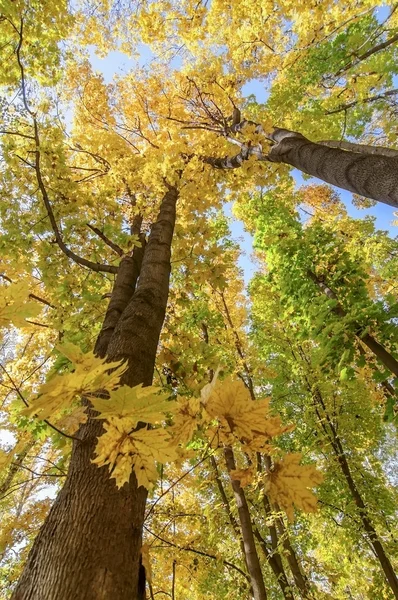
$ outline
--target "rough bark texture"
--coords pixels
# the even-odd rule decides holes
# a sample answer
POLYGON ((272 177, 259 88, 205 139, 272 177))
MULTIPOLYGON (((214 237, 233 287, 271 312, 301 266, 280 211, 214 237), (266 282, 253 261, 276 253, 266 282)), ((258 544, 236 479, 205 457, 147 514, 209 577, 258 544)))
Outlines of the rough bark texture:
MULTIPOLYGON (((255 600, 267 600, 267 596, 261 568, 255 543, 254 535, 249 510, 244 492, 240 485, 239 481, 231 478, 231 482, 237 506, 242 535, 247 566, 253 592, 253 596, 255 600)), ((224 455, 228 472, 236 469, 233 452, 231 448, 225 448, 224 455)))
MULTIPOLYGON (((69 470, 65 485, 56 500, 31 550, 24 570, 12 598, 17 600, 136 600, 143 597, 139 579, 140 552, 146 493, 143 487, 137 488, 135 475, 119 491, 106 468, 99 468, 91 463, 97 438, 102 432, 102 421, 90 418, 79 430, 80 441, 74 443, 69 470)), ((178 194, 175 188, 170 188, 163 199, 158 218, 152 229, 142 266, 140 279, 136 291, 131 297, 111 338, 107 353, 110 360, 124 358, 129 360, 129 367, 123 377, 123 383, 132 386, 140 383, 151 384, 158 341, 166 309, 170 269, 170 250, 175 219, 175 207, 178 194)))
POLYGON ((365 154, 330 147, 312 142, 299 133, 276 128, 272 136, 276 143, 268 155, 268 159, 274 162, 286 163, 310 175, 317 177, 326 182, 360 195, 380 201, 398 208, 398 159, 394 157, 365 154))
POLYGON ((104 358, 107 352, 109 342, 114 332, 117 323, 120 317, 134 293, 141 268, 144 251, 145 238, 142 238, 142 248, 135 247, 132 255, 123 257, 120 263, 112 294, 101 331, 97 339, 95 347, 95 354, 100 357, 104 358))

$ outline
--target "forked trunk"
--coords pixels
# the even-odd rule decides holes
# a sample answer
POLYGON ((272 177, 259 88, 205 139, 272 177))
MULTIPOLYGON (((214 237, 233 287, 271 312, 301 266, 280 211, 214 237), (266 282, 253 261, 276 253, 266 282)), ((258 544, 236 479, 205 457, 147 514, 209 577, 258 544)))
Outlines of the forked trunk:
MULTIPOLYGON (((74 443, 67 479, 34 543, 22 575, 12 596, 13 600, 133 600, 144 597, 140 589, 139 570, 146 491, 143 487, 137 488, 135 475, 119 491, 105 467, 99 468, 91 463, 97 439, 103 429, 101 421, 91 418, 79 430, 80 441, 74 443)), ((176 188, 169 188, 163 199, 158 218, 152 229, 144 255, 139 282, 120 317, 110 340, 107 353, 110 360, 126 358, 130 366, 123 377, 123 383, 132 386, 140 383, 151 384, 152 380, 157 346, 167 304, 170 269, 170 251, 175 219, 175 207, 178 194, 176 188)))

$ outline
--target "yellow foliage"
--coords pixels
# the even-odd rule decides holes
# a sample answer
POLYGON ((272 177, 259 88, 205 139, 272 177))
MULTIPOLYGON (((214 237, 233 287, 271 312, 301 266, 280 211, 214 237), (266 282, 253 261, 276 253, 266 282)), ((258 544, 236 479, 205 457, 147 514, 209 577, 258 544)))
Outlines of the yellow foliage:
POLYGON ((219 437, 222 442, 229 445, 238 440, 247 443, 255 439, 265 441, 292 429, 292 426, 282 426, 280 416, 273 417, 269 413, 269 399, 252 401, 248 390, 241 381, 230 378, 217 384, 209 397, 205 406, 207 412, 210 417, 215 418, 219 421, 219 437))
POLYGON ((27 442, 27 434, 23 434, 16 444, 13 449, 8 452, 4 451, 5 450, 0 449, 0 470, 6 469, 11 463, 15 455, 17 455, 23 449, 27 442))
POLYGON ((0 293, 0 327, 8 326, 12 324, 16 327, 26 327, 29 325, 25 319, 36 316, 40 313, 41 309, 37 302, 29 300, 29 287, 26 281, 21 281, 5 286, 1 286, 0 293))
POLYGON ((245 469, 240 469, 230 470, 230 474, 233 480, 237 480, 242 488, 252 483, 254 478, 254 467, 249 467, 245 469))
POLYGON ((131 422, 128 418, 120 419, 111 416, 109 422, 104 424, 105 432, 98 440, 96 448, 97 457, 91 461, 99 466, 109 465, 111 477, 115 478, 116 484, 119 488, 129 481, 132 469, 136 475, 138 484, 150 489, 156 480, 158 475, 156 467, 156 462, 164 463, 174 461, 178 456, 169 432, 163 429, 150 429, 146 428, 135 431, 131 429, 131 422))
POLYGON ((164 420, 164 413, 171 412, 177 404, 168 400, 169 394, 165 393, 159 394, 160 388, 153 386, 142 387, 142 383, 134 387, 122 386, 117 389, 110 392, 109 399, 95 398, 91 400, 92 405, 100 414, 99 418, 117 417, 120 418, 128 417, 132 427, 135 427, 139 421, 154 424, 164 420))
POLYGON ((185 445, 191 440, 196 430, 198 425, 201 421, 200 414, 200 399, 195 397, 190 399, 180 398, 176 410, 174 413, 174 424, 172 428, 174 443, 185 445))
POLYGON ((308 513, 315 512, 317 508, 317 499, 310 489, 322 483, 323 478, 322 474, 312 465, 300 465, 301 453, 286 454, 281 461, 276 461, 273 470, 265 475, 265 490, 272 502, 279 505, 287 514, 289 520, 293 521, 294 513, 294 506, 308 513))
POLYGON ((85 354, 77 347, 70 344, 66 344, 57 348, 74 363, 75 368, 73 372, 60 375, 56 375, 40 387, 37 397, 33 399, 29 407, 22 410, 21 414, 28 415, 37 414, 40 419, 45 419, 61 410, 70 408, 77 397, 83 396, 90 397, 100 391, 109 393, 118 383, 121 375, 127 367, 119 362, 109 363, 97 357, 91 352, 85 354))
POLYGON ((70 413, 64 416, 60 419, 56 421, 55 425, 64 432, 69 434, 73 434, 79 429, 80 425, 86 422, 88 417, 86 413, 86 406, 79 406, 75 408, 70 413))

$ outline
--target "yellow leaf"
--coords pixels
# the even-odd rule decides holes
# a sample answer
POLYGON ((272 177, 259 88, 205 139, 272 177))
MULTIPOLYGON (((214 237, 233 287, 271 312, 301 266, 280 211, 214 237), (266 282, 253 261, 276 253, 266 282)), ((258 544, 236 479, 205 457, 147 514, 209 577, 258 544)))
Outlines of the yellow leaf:
POLYGON ((20 414, 29 415, 35 414, 41 419, 45 419, 61 410, 70 408, 77 397, 85 396, 91 397, 100 391, 109 393, 119 382, 120 377, 127 367, 119 362, 109 363, 97 357, 91 352, 84 354, 75 346, 68 344, 57 348, 74 363, 75 368, 74 372, 54 376, 39 388, 38 396, 31 402, 30 406, 22 410, 20 414))
POLYGON ((322 474, 312 465, 300 465, 301 455, 300 453, 287 454, 281 461, 276 462, 273 470, 265 475, 265 491, 269 495, 271 502, 279 504, 281 508, 285 510, 289 520, 293 520, 294 513, 293 506, 294 506, 308 513, 317 511, 317 499, 310 489, 322 483, 323 478, 322 474))
POLYGON ((12 462, 15 455, 19 454, 26 444, 27 442, 27 434, 23 434, 22 436, 15 445, 13 449, 8 452, 3 451, 5 450, 0 449, 0 469, 6 469, 12 462))
POLYGON ((31 317, 37 316, 41 311, 41 307, 35 302, 29 300, 29 285, 24 280, 7 286, 1 286, 0 291, 0 327, 8 326, 11 324, 17 327, 25 327, 29 325, 25 319, 31 317))
POLYGON ((239 440, 247 443, 252 440, 261 438, 265 441, 284 432, 291 430, 292 426, 282 426, 280 416, 274 417, 269 415, 269 399, 252 401, 248 390, 242 382, 230 378, 218 383, 209 396, 206 406, 206 410, 211 417, 217 418, 220 424, 220 439, 226 443, 232 443, 231 435, 239 440))
POLYGON ((122 418, 128 416, 131 420, 131 425, 133 429, 139 421, 154 424, 164 420, 164 414, 168 412, 172 412, 177 403, 168 400, 169 393, 158 394, 161 388, 153 386, 144 387, 140 384, 134 387, 122 386, 115 390, 110 392, 110 399, 93 398, 92 401, 93 406, 100 414, 99 418, 107 418, 111 416, 122 418))
POLYGON ((79 406, 74 409, 70 414, 66 415, 60 419, 55 423, 59 429, 69 434, 73 434, 79 429, 80 425, 86 422, 88 417, 86 413, 86 406, 79 406))
POLYGON ((200 422, 200 398, 195 398, 185 399, 180 398, 178 403, 175 403, 177 407, 174 413, 174 424, 171 430, 175 444, 180 444, 185 445, 191 440, 200 422))
POLYGON ((245 469, 240 469, 230 470, 230 474, 233 480, 238 480, 242 488, 252 483, 254 476, 254 471, 253 466, 245 469))
POLYGON ((137 431, 131 431, 131 421, 127 418, 110 417, 109 422, 104 424, 106 432, 99 437, 95 452, 97 456, 92 462, 100 466, 107 464, 119 488, 129 481, 133 468, 139 485, 150 489, 156 480, 158 475, 156 467, 156 462, 166 463, 176 460, 178 456, 174 445, 168 432, 163 429, 141 429, 137 431))

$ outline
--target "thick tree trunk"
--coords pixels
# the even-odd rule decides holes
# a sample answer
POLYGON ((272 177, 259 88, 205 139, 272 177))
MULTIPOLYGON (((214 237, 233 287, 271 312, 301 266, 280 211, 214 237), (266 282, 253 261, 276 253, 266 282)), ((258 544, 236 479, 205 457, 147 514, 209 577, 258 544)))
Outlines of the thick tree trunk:
MULTIPOLYGON (((231 484, 234 494, 237 506, 243 541, 246 561, 251 583, 253 594, 255 600, 267 600, 267 596, 261 568, 255 543, 253 530, 249 510, 244 492, 240 485, 239 481, 235 480, 231 477, 231 484)), ((236 469, 234 456, 231 448, 225 448, 224 455, 228 472, 236 469)))
MULTIPOLYGON (((74 442, 68 476, 64 487, 58 496, 31 550, 24 570, 12 598, 17 600, 136 600, 143 597, 139 589, 139 563, 146 494, 144 487, 137 488, 135 475, 119 491, 106 468, 99 468, 91 463, 97 438, 102 433, 102 422, 91 418, 79 431, 80 441, 74 442)), ((131 386, 142 383, 151 385, 158 341, 166 310, 170 270, 170 251, 175 219, 175 207, 178 194, 176 188, 170 188, 163 198, 158 218, 152 229, 146 249, 137 288, 126 306, 112 335, 107 351, 110 360, 121 358, 129 359, 129 368, 123 376, 123 383, 131 386)), ((127 284, 126 293, 132 291, 127 284)))
POLYGON ((390 205, 398 208, 398 158, 394 157, 360 153, 330 147, 312 142, 299 133, 283 129, 275 128, 272 138, 276 143, 271 150, 268 156, 270 161, 288 164, 306 173, 338 187, 355 193, 390 205))

